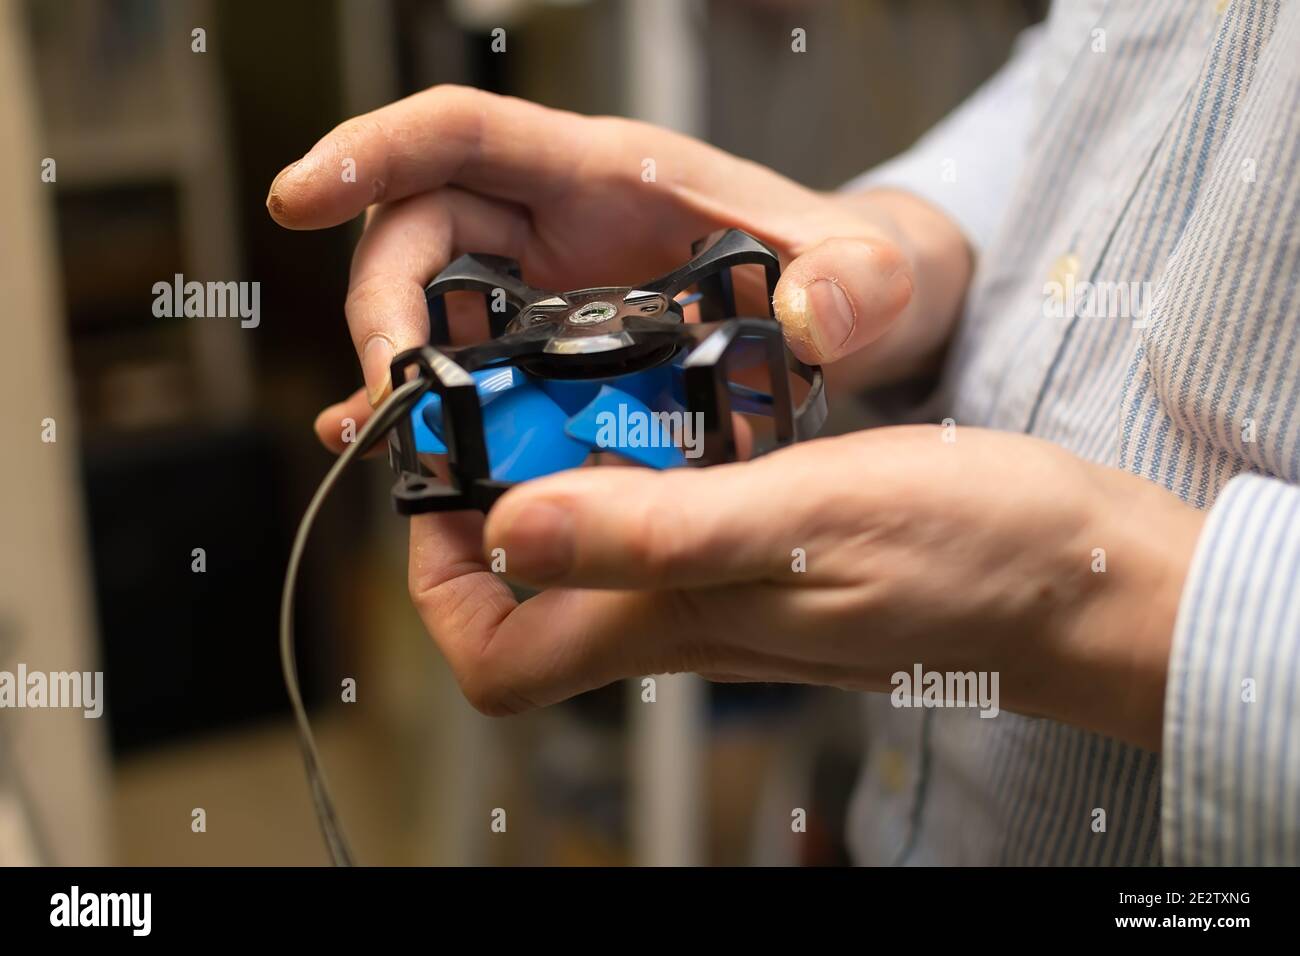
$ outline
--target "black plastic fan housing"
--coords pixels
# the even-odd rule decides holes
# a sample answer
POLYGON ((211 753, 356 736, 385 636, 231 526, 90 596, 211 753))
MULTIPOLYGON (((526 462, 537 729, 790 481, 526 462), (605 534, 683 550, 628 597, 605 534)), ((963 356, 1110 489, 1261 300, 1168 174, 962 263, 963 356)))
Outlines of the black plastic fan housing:
POLYGON ((592 452, 606 451, 648 467, 706 466, 736 459, 733 411, 772 418, 770 449, 814 436, 825 420, 826 408, 821 369, 801 362, 787 350, 770 304, 780 272, 777 256, 762 242, 736 229, 695 243, 692 258, 678 269, 635 286, 589 288, 560 293, 537 289, 523 282, 518 263, 499 256, 472 254, 454 260, 425 288, 431 329, 429 345, 398 354, 390 367, 394 389, 417 375, 427 384, 427 392, 389 435, 390 460, 398 478, 392 494, 396 509, 403 514, 470 509, 485 511, 514 483, 584 463, 592 452), (451 346, 446 295, 466 291, 483 294, 491 338, 471 345, 451 346), (767 315, 760 317, 737 316, 731 269, 744 266, 762 266, 767 288, 767 315), (769 391, 742 385, 734 377, 759 367, 769 391), (437 476, 426 455, 445 456, 447 481, 437 476), (797 406, 792 397, 791 374, 808 385, 797 406), (686 322, 684 306, 697 303, 699 322, 686 322))

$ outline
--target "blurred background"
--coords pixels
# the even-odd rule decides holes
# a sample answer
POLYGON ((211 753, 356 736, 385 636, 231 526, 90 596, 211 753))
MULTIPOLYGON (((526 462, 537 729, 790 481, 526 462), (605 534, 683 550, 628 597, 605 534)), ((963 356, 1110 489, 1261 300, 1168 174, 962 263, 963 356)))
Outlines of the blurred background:
MULTIPOLYGON (((289 719, 276 648, 279 591, 293 529, 330 460, 310 431, 316 412, 361 384, 341 310, 357 223, 317 233, 288 233, 272 225, 263 203, 272 177, 340 120, 438 82, 469 84, 581 112, 626 114, 682 129, 816 187, 831 188, 907 146, 1001 64, 1017 32, 1043 15, 1037 0, 165 0, 0 0, 0 393, 4 398, 0 517, 0 670, 104 670, 107 713, 96 722, 75 711, 0 710, 0 864, 317 864, 326 862, 289 719), (188 279, 261 282, 261 324, 244 329, 236 319, 155 318, 152 287, 179 272, 188 279), (806 30, 807 53, 791 52, 794 29, 806 30), (495 29, 505 29, 506 52, 492 52, 495 29)), ((406 600, 404 522, 390 512, 388 470, 376 461, 345 480, 316 527, 300 585, 298 639, 303 679, 344 823, 361 862, 379 864, 834 864, 846 861, 841 825, 860 758, 854 695, 796 688, 711 686, 692 678, 659 678, 655 704, 641 703, 642 685, 612 686, 542 713, 491 721, 466 706, 406 600), (807 834, 791 833, 792 807, 808 810, 807 834), (489 827, 495 809, 506 810, 506 833, 489 827), (341 700, 346 678, 356 680, 356 702, 341 700)), ((839 403, 835 428, 861 426, 858 409, 839 403)))

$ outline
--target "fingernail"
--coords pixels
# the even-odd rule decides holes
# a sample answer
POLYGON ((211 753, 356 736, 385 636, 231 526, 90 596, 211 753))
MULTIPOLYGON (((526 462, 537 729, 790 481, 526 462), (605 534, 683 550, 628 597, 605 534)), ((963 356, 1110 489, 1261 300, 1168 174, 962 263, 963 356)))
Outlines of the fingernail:
POLYGON ((559 577, 569 571, 574 562, 574 526, 571 514, 563 508, 548 502, 539 502, 528 506, 510 522, 505 531, 507 568, 532 581, 542 582, 559 577))
POLYGON ((362 355, 362 367, 369 400, 372 406, 379 404, 388 392, 391 382, 391 364, 395 353, 391 342, 382 335, 373 335, 365 344, 362 355))
POLYGON ((811 313, 808 325, 819 351, 824 358, 830 359, 846 344, 854 329, 856 318, 851 302, 839 285, 829 279, 818 279, 805 287, 806 307, 811 313))

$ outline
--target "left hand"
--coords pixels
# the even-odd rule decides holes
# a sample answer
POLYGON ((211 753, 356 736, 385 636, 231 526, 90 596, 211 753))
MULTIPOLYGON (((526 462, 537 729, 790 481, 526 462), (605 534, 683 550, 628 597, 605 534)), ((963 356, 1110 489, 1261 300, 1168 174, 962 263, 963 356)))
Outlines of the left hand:
POLYGON ((997 671, 1002 708, 1061 720, 1159 750, 1166 668, 1177 608, 1203 515, 1158 487, 1130 474, 1088 463, 1040 439, 963 427, 947 442, 939 427, 897 427, 810 442, 746 463, 659 473, 627 468, 584 468, 546 477, 509 491, 486 519, 476 514, 425 515, 412 520, 410 590, 422 619, 450 663, 467 698, 486 714, 504 714, 542 706, 624 677, 688 670, 716 680, 797 682, 885 692, 897 671, 997 671), (491 565, 494 549, 503 549, 508 576, 548 589, 521 604, 491 565), (802 552, 807 570, 793 570, 802 552))

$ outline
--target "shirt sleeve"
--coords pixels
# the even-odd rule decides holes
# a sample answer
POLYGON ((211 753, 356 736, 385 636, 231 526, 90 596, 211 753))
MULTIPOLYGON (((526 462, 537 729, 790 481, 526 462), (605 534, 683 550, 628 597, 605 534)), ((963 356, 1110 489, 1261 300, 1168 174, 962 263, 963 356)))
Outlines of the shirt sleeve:
POLYGON ((1182 596, 1175 629, 1166 693, 1162 780, 1162 839, 1164 862, 1173 865, 1297 865, 1300 858, 1300 593, 1300 488, 1275 479, 1246 474, 1230 481, 1211 508, 1182 596))
POLYGON ((852 192, 881 187, 904 190, 919 196, 949 215, 977 251, 989 244, 1020 170, 1029 137, 1040 58, 1045 44, 1045 28, 1040 25, 1021 32, 1008 62, 961 105, 929 131, 907 151, 849 181, 842 189, 852 192))

